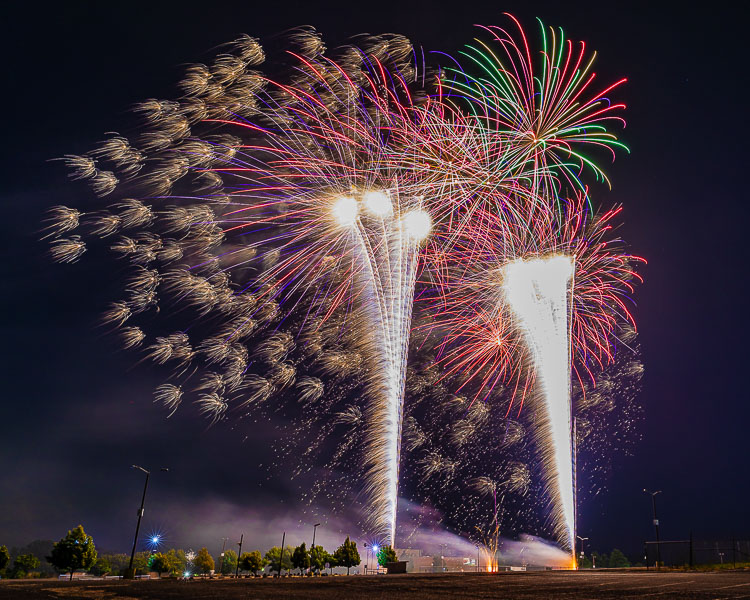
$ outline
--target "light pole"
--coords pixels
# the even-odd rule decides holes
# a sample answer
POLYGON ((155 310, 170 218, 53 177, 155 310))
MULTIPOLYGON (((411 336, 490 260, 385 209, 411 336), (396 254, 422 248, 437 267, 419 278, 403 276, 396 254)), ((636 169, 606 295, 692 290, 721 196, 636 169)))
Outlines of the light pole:
POLYGON ((585 552, 584 545, 585 541, 589 540, 589 538, 587 537, 576 536, 579 541, 581 542, 580 557, 582 560, 585 556, 585 552))
POLYGON ((376 572, 380 573, 379 572, 379 562, 377 554, 379 550, 379 546, 375 543, 372 547, 372 551, 373 559, 376 560, 376 572))
MULTIPOLYGON (((145 501, 146 494, 150 475, 150 471, 138 465, 131 465, 131 468, 139 469, 146 474, 141 504, 137 514, 137 523, 135 533, 127 575, 128 578, 134 578, 133 564, 141 520, 144 513, 145 501)), ((161 468, 161 471, 169 472, 169 468, 161 468)))
POLYGON ((320 523, 316 523, 318 524, 314 524, 314 529, 313 534, 311 550, 315 545, 316 529, 322 524, 320 523))
MULTIPOLYGON (((222 550, 220 556, 221 557, 219 573, 223 575, 223 565, 225 553, 225 548, 227 539, 229 538, 225 537, 221 539, 223 540, 223 543, 222 550)), ((239 555, 238 557, 238 563, 239 561, 239 555)))
POLYGON ((367 542, 364 542, 363 545, 366 551, 365 575, 369 574, 367 573, 369 565, 369 551, 370 553, 369 547, 367 542))
MULTIPOLYGON (((318 524, 314 524, 314 527, 312 540, 312 544, 310 550, 312 554, 313 549, 314 551, 315 543, 316 529, 322 524, 320 523, 316 523, 318 524)), ((312 562, 311 564, 310 571, 312 571, 312 562)))
POLYGON ((644 488, 643 492, 651 495, 652 503, 653 518, 653 522, 655 530, 656 540, 656 562, 657 570, 661 569, 660 568, 660 550, 659 527, 659 523, 658 519, 656 515, 655 500, 655 496, 661 492, 661 490, 656 491, 652 492, 644 488))

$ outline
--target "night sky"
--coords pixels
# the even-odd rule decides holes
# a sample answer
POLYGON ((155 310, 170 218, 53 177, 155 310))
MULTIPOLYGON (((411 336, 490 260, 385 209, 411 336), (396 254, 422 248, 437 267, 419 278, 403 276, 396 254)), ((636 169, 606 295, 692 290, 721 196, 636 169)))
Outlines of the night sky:
MULTIPOLYGON (((56 204, 77 205, 81 188, 68 184, 63 166, 48 159, 87 151, 109 131, 117 130, 131 104, 149 97, 174 98, 183 63, 203 61, 211 49, 244 33, 261 38, 299 24, 315 25, 330 48, 356 33, 400 32, 425 48, 453 52, 473 37, 473 23, 501 23, 503 10, 514 13, 533 32, 536 15, 598 51, 597 71, 605 82, 624 76, 630 80, 618 96, 628 104, 627 127, 620 137, 632 148, 607 169, 614 189, 594 188, 595 201, 625 205, 623 235, 633 252, 648 259, 634 309, 646 371, 640 402, 646 410, 633 456, 618 456, 606 491, 580 505, 580 533, 602 552, 617 546, 634 556, 652 535, 649 500, 642 488, 664 490, 658 498, 663 539, 685 539, 691 529, 697 537, 750 539, 748 500, 750 493, 750 405, 746 382, 747 290, 747 75, 742 17, 717 1, 701 12, 661 10, 658 3, 589 4, 554 2, 299 2, 175 3, 170 10, 154 2, 44 7, 28 2, 4 11, 3 57, 2 208, 2 416, 0 420, 0 544, 21 545, 35 539, 58 539, 80 522, 102 548, 128 551, 143 479, 130 464, 172 469, 153 476, 143 528, 163 527, 170 545, 217 548, 222 537, 252 532, 254 521, 292 518, 296 498, 282 471, 270 482, 257 464, 269 462, 273 429, 210 427, 187 411, 166 420, 164 410, 152 403, 151 391, 163 379, 97 328, 98 317, 115 290, 114 279, 88 254, 74 266, 53 265, 39 236, 44 209, 56 204)), ((277 528, 270 521, 255 531, 255 547, 274 544, 277 528)), ((337 525, 332 521, 322 542, 340 543, 337 525)))

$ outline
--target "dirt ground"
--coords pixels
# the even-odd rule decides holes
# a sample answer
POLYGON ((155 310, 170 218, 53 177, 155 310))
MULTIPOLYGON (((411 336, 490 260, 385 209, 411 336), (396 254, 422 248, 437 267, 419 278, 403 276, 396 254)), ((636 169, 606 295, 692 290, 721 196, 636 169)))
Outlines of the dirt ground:
POLYGON ((173 580, 115 581, 89 581, 73 582, 52 580, 24 581, 12 580, 0 581, 0 599, 164 599, 306 599, 384 600, 450 598, 554 599, 615 598, 702 599, 733 598, 750 598, 750 572, 675 573, 599 571, 557 572, 367 576, 303 578, 177 581, 173 580))

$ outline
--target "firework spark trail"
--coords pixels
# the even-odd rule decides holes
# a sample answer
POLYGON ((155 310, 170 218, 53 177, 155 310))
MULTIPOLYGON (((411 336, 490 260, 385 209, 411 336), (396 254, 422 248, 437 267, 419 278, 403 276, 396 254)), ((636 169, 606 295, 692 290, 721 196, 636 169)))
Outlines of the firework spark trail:
POLYGON ((548 439, 543 452, 546 463, 548 491, 554 500, 558 530, 564 528, 568 548, 574 550, 575 530, 575 515, 573 481, 570 387, 571 366, 570 325, 569 313, 571 304, 569 300, 575 260, 567 256, 559 255, 544 259, 520 260, 509 263, 504 270, 504 294, 522 330, 533 359, 537 382, 543 395, 546 414, 537 432, 540 437, 548 439))

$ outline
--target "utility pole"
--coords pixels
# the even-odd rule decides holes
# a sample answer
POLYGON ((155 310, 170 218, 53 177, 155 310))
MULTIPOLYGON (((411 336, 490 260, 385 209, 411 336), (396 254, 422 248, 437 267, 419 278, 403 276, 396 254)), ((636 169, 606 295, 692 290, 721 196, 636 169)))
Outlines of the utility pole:
POLYGON ((656 515, 655 500, 655 496, 661 492, 661 490, 652 492, 644 488, 643 492, 651 495, 652 502, 653 522, 655 528, 656 542, 656 563, 657 570, 660 570, 660 550, 659 527, 659 523, 658 519, 656 515))
POLYGON ((278 573, 279 577, 281 577, 281 573, 283 562, 283 554, 285 546, 285 532, 283 532, 282 543, 280 557, 279 569, 278 573))
MULTIPOLYGON (((141 504, 137 514, 137 522, 128 570, 126 574, 128 578, 134 578, 134 572, 133 568, 134 556, 136 549, 141 520, 145 510, 145 499, 147 491, 150 474, 151 472, 138 465, 131 465, 131 467, 140 470, 146 474, 141 504)), ((161 468, 161 471, 168 471, 168 468, 161 468)))
POLYGON ((241 536, 240 540, 238 543, 239 548, 238 551, 238 557, 236 569, 235 577, 238 578, 240 562, 241 550, 243 542, 244 537, 244 533, 242 533, 241 536))

